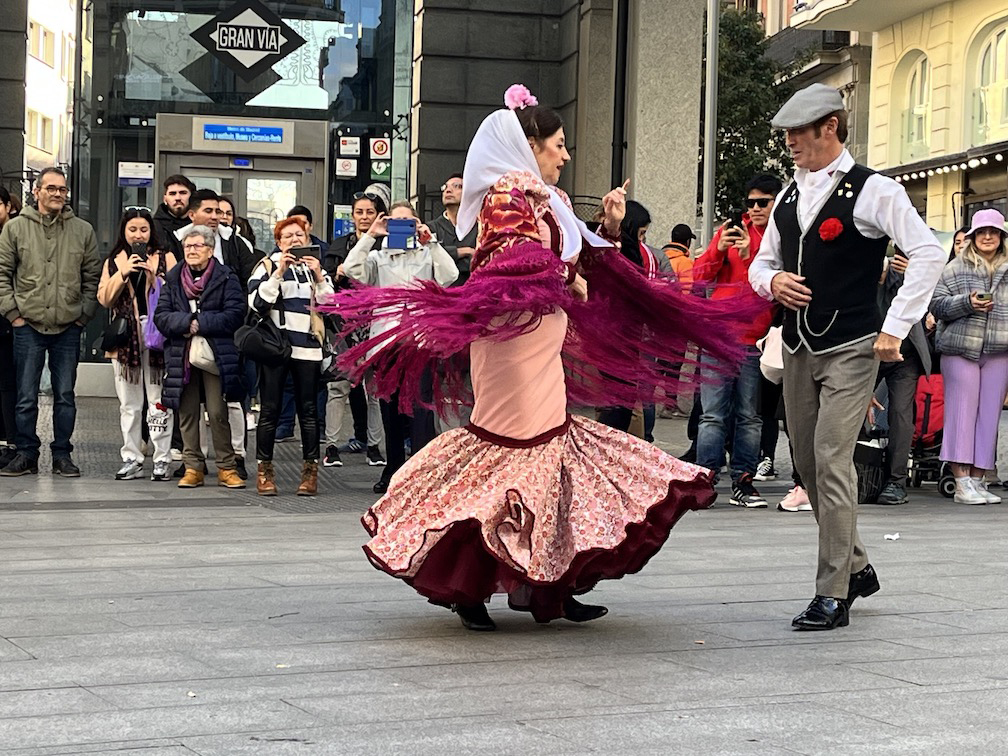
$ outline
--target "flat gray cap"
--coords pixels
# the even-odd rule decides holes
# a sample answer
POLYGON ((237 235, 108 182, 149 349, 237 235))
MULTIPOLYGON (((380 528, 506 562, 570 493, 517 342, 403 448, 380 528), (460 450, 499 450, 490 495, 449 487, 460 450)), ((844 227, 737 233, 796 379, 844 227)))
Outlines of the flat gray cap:
POLYGON ((827 115, 836 111, 845 109, 842 97, 837 89, 820 83, 815 83, 798 91, 790 97, 773 118, 771 122, 772 127, 778 129, 788 129, 799 128, 810 124, 827 115))

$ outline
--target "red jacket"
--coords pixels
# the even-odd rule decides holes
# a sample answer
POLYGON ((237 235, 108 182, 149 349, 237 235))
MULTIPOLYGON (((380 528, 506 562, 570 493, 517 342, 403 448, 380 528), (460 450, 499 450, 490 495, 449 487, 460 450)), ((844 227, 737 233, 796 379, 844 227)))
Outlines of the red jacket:
MULTIPOLYGON (((763 234, 763 229, 755 228, 746 212, 743 216, 743 224, 748 232, 750 241, 749 256, 744 260, 740 257, 738 248, 732 246, 724 254, 718 250, 718 243, 723 229, 717 231, 705 252, 694 261, 693 276, 695 282, 705 282, 715 284, 711 299, 725 299, 738 296, 750 297, 762 301, 752 289, 748 281, 748 270, 759 249, 763 234)), ((754 320, 753 324, 744 334, 744 339, 747 344, 753 345, 768 332, 773 319, 774 308, 768 305, 763 313, 754 320)))

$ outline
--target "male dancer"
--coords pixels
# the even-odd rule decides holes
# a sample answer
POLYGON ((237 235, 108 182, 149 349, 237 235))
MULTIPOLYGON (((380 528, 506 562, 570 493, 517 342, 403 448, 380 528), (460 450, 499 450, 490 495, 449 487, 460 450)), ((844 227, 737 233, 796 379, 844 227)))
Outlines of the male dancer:
POLYGON ((793 95, 772 120, 772 127, 786 130, 787 144, 797 168, 793 181, 779 195, 759 251, 748 273, 756 293, 784 304, 784 397, 797 469, 807 489, 819 526, 819 551, 815 598, 791 623, 798 630, 828 630, 849 624, 849 607, 856 598, 874 594, 880 586, 857 531, 857 480, 852 454, 874 387, 879 361, 901 361, 900 346, 912 326, 923 317, 947 256, 919 215, 900 184, 856 163, 845 147, 848 115, 838 90, 815 83, 793 95), (878 283, 890 237, 909 259, 904 282, 882 323, 877 303, 878 283))

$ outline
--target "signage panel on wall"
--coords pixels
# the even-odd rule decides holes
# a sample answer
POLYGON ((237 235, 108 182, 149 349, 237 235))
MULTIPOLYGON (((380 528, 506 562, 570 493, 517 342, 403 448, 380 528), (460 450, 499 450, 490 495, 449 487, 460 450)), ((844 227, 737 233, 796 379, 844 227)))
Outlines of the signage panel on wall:
POLYGON ((280 127, 272 127, 239 125, 204 123, 203 128, 203 138, 207 141, 220 141, 229 142, 252 143, 281 144, 284 139, 284 129, 280 127))
POLYGON ((372 161, 371 166, 371 180, 389 181, 391 177, 391 162, 387 161, 372 161))
POLYGON ((351 157, 359 157, 361 148, 361 141, 360 137, 340 136, 339 151, 340 156, 351 157))
POLYGON ((390 158, 391 147, 389 138, 370 138, 370 156, 372 160, 381 160, 390 158))
POLYGON ((154 163, 127 162, 118 162, 118 185, 122 187, 148 187, 153 186, 154 172, 154 163))
POLYGON ((243 119, 214 116, 196 116, 192 122, 192 149, 198 151, 234 153, 246 157, 249 153, 279 155, 294 155, 294 121, 269 119, 243 119))
POLYGON ((358 163, 357 159, 340 157, 335 162, 335 176, 342 178, 356 178, 358 170, 358 163))
POLYGON ((238 0, 234 5, 220 13, 190 35, 207 50, 246 81, 250 81, 306 43, 305 40, 278 16, 258 0, 238 0))

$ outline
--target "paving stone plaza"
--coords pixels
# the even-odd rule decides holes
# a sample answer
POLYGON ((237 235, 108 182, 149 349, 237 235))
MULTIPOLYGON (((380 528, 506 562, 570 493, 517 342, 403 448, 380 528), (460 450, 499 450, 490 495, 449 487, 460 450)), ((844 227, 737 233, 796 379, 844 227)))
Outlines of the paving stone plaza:
MULTIPOLYGON (((812 514, 731 508, 724 491, 713 509, 685 516, 662 552, 639 574, 599 586, 589 600, 610 606, 610 615, 594 623, 537 625, 496 597, 489 608, 500 629, 495 633, 469 634, 448 611, 428 604, 406 586, 372 569, 359 549, 367 537, 357 519, 371 502, 375 470, 354 454, 343 469, 322 471, 322 494, 312 501, 285 495, 264 503, 253 494, 209 487, 181 493, 172 484, 113 480, 119 439, 114 402, 82 399, 75 438, 81 480, 50 477, 45 448, 40 476, 0 481, 0 754, 130 754, 149 756, 240 754, 642 754, 1001 753, 1008 719, 1008 609, 1005 605, 1008 505, 958 506, 926 487, 902 507, 862 506, 859 524, 883 591, 856 603, 849 627, 822 634, 794 633, 789 621, 812 597, 816 535, 812 514)), ((684 449, 683 421, 659 420, 658 443, 672 452, 684 449)), ((293 491, 297 444, 281 444, 281 489, 293 491)), ((784 479, 759 486, 773 503, 788 489, 784 479)), ((50 433, 44 406, 39 428, 44 441, 50 433)))

